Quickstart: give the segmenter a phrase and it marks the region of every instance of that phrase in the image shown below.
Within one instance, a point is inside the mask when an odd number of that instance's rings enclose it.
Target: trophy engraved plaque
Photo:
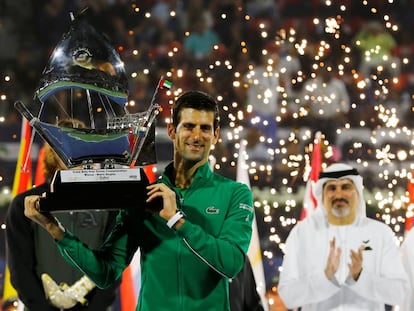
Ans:
[[[57,171],[51,183],[50,192],[41,200],[40,209],[45,211],[96,209],[116,209],[136,206],[145,202],[148,181],[141,167],[156,163],[155,134],[155,123],[160,107],[157,102],[158,91],[171,85],[161,77],[150,102],[148,109],[140,112],[130,113],[128,109],[128,83],[124,64],[116,50],[110,44],[106,37],[96,30],[88,20],[87,10],[72,19],[69,30],[64,34],[54,50],[42,74],[39,85],[35,91],[33,101],[26,105],[20,101],[15,103],[15,107],[30,124],[37,134],[50,145],[68,169]],[[81,121],[86,127],[69,127],[59,126],[57,120],[72,119]]]

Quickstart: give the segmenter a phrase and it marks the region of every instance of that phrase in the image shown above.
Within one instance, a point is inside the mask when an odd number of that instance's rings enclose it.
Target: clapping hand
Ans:
[[[328,279],[331,280],[335,274],[338,269],[340,261],[341,252],[341,248],[337,247],[336,246],[336,241],[334,237],[330,242],[330,249],[328,259],[325,270],[325,274]]]

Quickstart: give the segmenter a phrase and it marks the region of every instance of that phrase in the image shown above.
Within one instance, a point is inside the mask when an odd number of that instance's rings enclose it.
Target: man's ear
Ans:
[[[175,128],[173,124],[171,123],[170,122],[167,126],[167,131],[168,135],[172,141],[173,140],[175,139]]]
[[[216,144],[219,138],[220,132],[220,127],[217,127],[214,132],[214,135],[213,144]]]

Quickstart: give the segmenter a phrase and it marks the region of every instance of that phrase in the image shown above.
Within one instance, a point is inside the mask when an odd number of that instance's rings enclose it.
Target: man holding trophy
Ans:
[[[182,93],[175,101],[172,111],[172,123],[168,124],[167,131],[174,147],[174,158],[155,183],[149,184],[141,166],[155,162],[155,141],[154,119],[159,107],[155,102],[156,91],[148,111],[141,114],[129,114],[125,109],[127,89],[123,64],[116,53],[94,29],[80,15],[54,51],[35,96],[41,104],[32,108],[17,102],[16,107],[45,141],[49,143],[68,168],[82,166],[80,170],[62,170],[57,172],[46,195],[32,195],[24,197],[25,215],[38,224],[52,237],[63,258],[85,274],[86,287],[95,286],[101,289],[109,288],[119,281],[124,270],[130,263],[139,248],[141,256],[141,289],[136,310],[146,311],[161,310],[230,310],[229,283],[243,268],[251,236],[254,213],[251,191],[246,185],[216,174],[211,169],[208,162],[209,152],[219,139],[219,107],[214,98],[205,93],[193,90]],[[86,210],[118,210],[116,223],[101,246],[92,246],[79,238],[59,220],[59,210]],[[88,129],[77,129],[56,126],[47,120],[58,118],[52,105],[59,99],[67,100],[59,107],[70,108],[88,113]],[[166,84],[161,80],[157,90]],[[65,95],[59,96],[63,91],[70,91]],[[65,111],[64,115],[74,115]]]
[[[180,95],[173,108],[173,123],[168,125],[168,134],[174,144],[174,161],[167,166],[160,180],[156,183],[149,185],[146,201],[149,203],[158,198],[163,198],[158,210],[154,205],[149,211],[145,205],[135,208],[121,209],[118,215],[117,223],[104,244],[99,249],[91,249],[65,228],[48,212],[40,212],[39,196],[30,196],[25,198],[25,215],[42,226],[55,240],[64,258],[70,263],[78,267],[100,288],[106,288],[121,277],[122,272],[130,262],[135,252],[139,248],[141,252],[142,285],[137,310],[230,310],[228,294],[228,283],[243,267],[251,235],[251,224],[253,219],[252,194],[247,186],[218,175],[211,171],[208,161],[210,149],[217,141],[219,136],[219,119],[217,103],[207,94],[196,91],[190,91]]]

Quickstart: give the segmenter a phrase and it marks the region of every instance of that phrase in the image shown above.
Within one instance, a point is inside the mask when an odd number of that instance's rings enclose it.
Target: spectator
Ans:
[[[230,294],[231,311],[264,311],[264,310],[260,296],[257,290],[254,275],[249,258],[246,257],[245,265],[242,271],[231,281],[230,286]]]
[[[266,143],[270,146],[275,146],[276,140],[276,133],[277,127],[276,116],[278,111],[279,91],[279,74],[277,70],[279,62],[279,56],[277,51],[273,50],[262,55],[259,63],[246,73],[245,77],[245,81],[247,84],[247,98],[248,110],[252,111],[251,124],[261,130],[266,139]]]
[[[205,17],[204,15],[200,15],[198,19],[193,22],[192,28],[188,36],[184,38],[183,47],[188,56],[193,60],[195,64],[205,64],[208,60],[211,55],[213,51],[214,46],[220,43],[218,35],[212,29],[207,27]]]
[[[387,31],[379,21],[368,21],[356,35],[354,39],[354,43],[360,52],[360,63],[359,70],[363,77],[369,77],[369,75],[373,73],[377,74],[378,70],[378,66],[383,66],[388,72],[388,76],[393,73],[393,76],[397,76],[400,72],[400,60],[393,56],[393,49],[397,47],[397,43],[393,36]]]
[[[336,137],[336,130],[344,127],[348,120],[347,115],[350,109],[350,98],[344,81],[337,77],[333,66],[326,63],[324,67],[320,67],[318,72],[311,78],[304,83],[302,90],[302,99],[309,113],[307,124],[315,131],[321,131],[330,143],[335,143]]]
[[[314,194],[317,201],[317,209],[294,227],[287,238],[279,285],[280,296],[288,308],[302,308],[302,311],[311,310],[385,310],[385,305],[398,305],[402,303],[409,287],[408,279],[401,260],[394,235],[389,226],[381,222],[367,217],[363,192],[363,181],[357,170],[347,164],[337,163],[331,165],[321,173],[314,189]]]
[[[46,182],[16,196],[12,201],[6,217],[7,262],[10,269],[11,281],[25,307],[24,311],[57,311],[63,309],[69,309],[73,311],[106,311],[115,300],[119,281],[106,289],[100,289],[85,278],[82,272],[66,263],[62,258],[53,241],[41,227],[24,216],[24,201],[26,197],[34,194],[39,195],[49,190],[50,184],[56,170],[67,168],[49,145],[45,144],[45,153],[43,165]],[[93,247],[98,247],[103,242],[104,238],[111,228],[115,220],[116,212],[101,211],[67,212],[61,211],[58,216],[61,222]],[[73,127],[84,126],[80,121],[69,119],[59,121],[59,126]],[[76,297],[68,294],[64,286],[53,289],[45,283],[64,284],[72,289],[72,293],[79,292],[84,294]]]
[[[414,294],[413,292],[414,286],[414,231],[412,227],[406,234],[403,242],[401,246],[401,251],[403,263],[409,278],[410,286],[411,289],[407,295],[404,304],[401,305],[399,311],[410,311],[414,309]]]

